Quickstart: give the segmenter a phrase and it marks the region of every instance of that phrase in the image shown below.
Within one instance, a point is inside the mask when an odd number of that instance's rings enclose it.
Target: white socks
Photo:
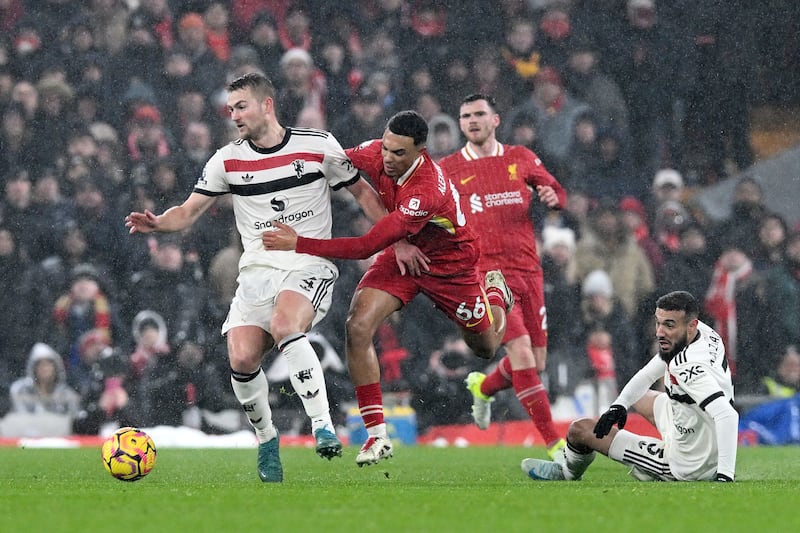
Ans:
[[[232,371],[231,376],[231,382],[234,393],[254,429],[259,442],[263,443],[273,439],[278,433],[272,423],[272,415],[268,399],[268,382],[263,371],[260,367],[257,372],[250,374],[244,374]]]
[[[595,458],[597,452],[593,451],[587,454],[576,452],[570,445],[568,440],[564,451],[564,455],[566,459],[566,468],[564,468],[565,478],[569,480],[577,480],[581,478]]]
[[[323,370],[319,358],[305,334],[297,333],[285,337],[277,347],[286,359],[290,374],[290,381],[295,391],[302,401],[306,414],[310,417],[312,426],[312,433],[318,429],[327,426],[329,430],[334,431],[331,418],[328,398]]]

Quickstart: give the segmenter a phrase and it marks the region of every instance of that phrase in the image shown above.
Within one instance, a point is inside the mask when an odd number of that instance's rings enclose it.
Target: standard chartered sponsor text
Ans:
[[[522,204],[523,202],[520,191],[506,191],[499,193],[489,193],[484,196],[484,205],[488,207],[517,204]]]

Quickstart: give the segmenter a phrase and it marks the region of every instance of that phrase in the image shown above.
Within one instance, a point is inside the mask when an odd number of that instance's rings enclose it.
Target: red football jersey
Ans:
[[[535,239],[535,230],[529,211],[531,201],[538,201],[535,187],[539,185],[550,185],[558,196],[561,208],[566,205],[566,192],[557,180],[550,174],[536,155],[524,146],[498,144],[497,154],[480,158],[466,146],[459,151],[442,159],[438,162],[461,195],[462,208],[467,214],[470,225],[480,228],[481,270],[528,270],[539,262]]]
[[[367,174],[376,188],[386,208],[407,233],[409,242],[416,246],[431,259],[430,274],[444,276],[469,270],[476,264],[479,253],[476,233],[468,226],[458,198],[458,193],[451,182],[425,150],[405,176],[396,182],[384,173],[380,138],[346,150],[355,167]]]

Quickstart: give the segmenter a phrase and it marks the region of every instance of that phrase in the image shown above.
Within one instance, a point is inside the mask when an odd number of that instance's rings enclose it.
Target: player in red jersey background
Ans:
[[[497,141],[495,133],[500,121],[493,98],[487,95],[474,94],[465,98],[460,106],[459,126],[467,141],[462,149],[442,159],[439,163],[460,193],[463,209],[471,226],[480,233],[481,257],[479,267],[482,272],[502,270],[516,300],[516,305],[507,318],[507,328],[503,342],[507,355],[488,376],[476,371],[467,377],[467,386],[473,394],[473,419],[482,430],[489,426],[491,418],[490,404],[495,393],[512,386],[517,397],[544,439],[551,454],[564,444],[554,427],[547,392],[538,375],[545,369],[547,352],[546,309],[544,300],[543,275],[536,245],[534,226],[529,213],[532,202],[539,201],[550,208],[563,208],[566,204],[566,192],[533,152],[522,146],[505,145]]]
[[[267,250],[291,250],[329,258],[364,259],[383,249],[361,280],[353,297],[346,327],[346,347],[348,367],[368,437],[356,459],[358,465],[373,464],[393,454],[384,419],[379,364],[373,342],[378,327],[393,313],[408,303],[419,293],[425,294],[459,327],[465,340],[476,355],[486,359],[493,357],[505,333],[505,312],[514,304],[500,271],[486,273],[486,292],[482,287],[483,274],[477,269],[479,254],[477,236],[462,214],[457,192],[450,181],[424,149],[429,128],[421,115],[412,111],[401,111],[389,120],[382,139],[372,140],[346,152],[355,166],[371,178],[389,214],[377,223],[364,236],[326,240],[298,236],[290,226],[275,222],[276,231],[265,231],[261,240]],[[405,275],[397,265],[392,244],[404,240],[414,245],[427,257],[427,264],[418,264],[413,275]]]

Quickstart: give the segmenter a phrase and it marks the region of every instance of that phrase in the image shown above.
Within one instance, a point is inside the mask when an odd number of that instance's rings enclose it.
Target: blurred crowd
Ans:
[[[569,205],[561,212],[535,211],[545,277],[549,333],[548,385],[551,395],[569,394],[586,379],[615,391],[653,352],[651,319],[656,296],[672,289],[688,290],[704,302],[704,319],[724,337],[739,394],[788,395],[800,384],[800,233],[781,216],[766,209],[760,182],[751,178],[737,182],[730,219],[713,223],[692,199],[698,190],[734,175],[755,162],[750,142],[750,109],[756,103],[788,104],[800,101],[796,41],[790,22],[793,2],[689,0],[381,0],[352,2],[275,0],[0,0],[0,396],[0,416],[10,412],[51,412],[71,415],[76,433],[95,434],[106,424],[189,424],[212,432],[230,428],[203,414],[239,409],[230,389],[224,339],[218,334],[235,287],[240,246],[229,201],[220,203],[186,234],[128,236],[122,220],[130,210],[160,212],[186,198],[215,148],[236,138],[225,108],[225,84],[254,69],[270,75],[278,90],[278,117],[283,125],[330,129],[345,148],[382,135],[386,119],[400,109],[416,109],[430,122],[429,152],[438,159],[462,145],[456,114],[463,96],[477,91],[495,96],[502,119],[500,141],[530,147],[568,191]],[[483,365],[452,337],[452,326],[422,297],[384,326],[376,339],[386,391],[410,392],[423,424],[470,421],[463,376]],[[331,402],[341,410],[354,397],[342,362],[344,321],[352,292],[366,264],[341,262],[334,307],[314,334],[328,376]],[[301,409],[274,353],[268,375],[281,429],[298,430]],[[352,201],[335,196],[335,234],[362,234],[369,225]]]

